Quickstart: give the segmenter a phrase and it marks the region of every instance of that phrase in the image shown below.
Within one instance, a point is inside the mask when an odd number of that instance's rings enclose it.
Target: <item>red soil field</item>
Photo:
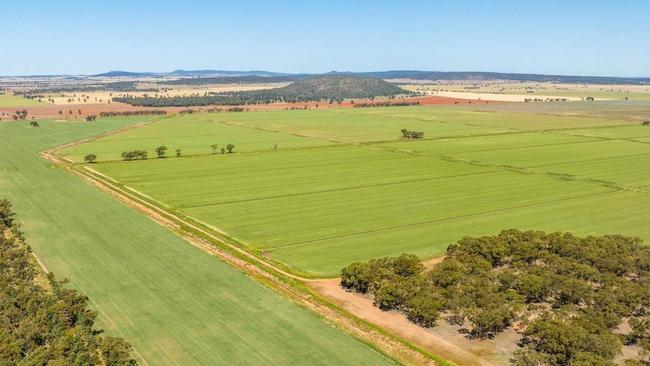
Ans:
[[[115,103],[108,104],[69,104],[63,105],[47,104],[35,106],[19,107],[8,107],[0,108],[0,120],[12,120],[12,116],[18,109],[26,109],[28,112],[28,120],[32,117],[39,118],[83,119],[86,115],[97,115],[101,112],[117,112],[143,110],[161,109],[166,110],[169,114],[176,113],[187,108],[179,107],[137,107],[122,103]],[[302,109],[306,106],[309,109],[352,108],[355,105],[347,100],[339,104],[324,102],[294,103],[278,103],[242,106],[250,111],[254,111],[294,109]],[[402,102],[413,102],[417,101],[422,105],[498,104],[503,102],[483,100],[474,100],[433,96],[419,97],[394,100],[395,103]],[[207,109],[219,109],[226,110],[231,106],[203,106],[188,108],[198,111],[204,111]],[[359,100],[357,103],[373,104],[372,101]],[[62,115],[58,114],[60,110],[64,113]]]

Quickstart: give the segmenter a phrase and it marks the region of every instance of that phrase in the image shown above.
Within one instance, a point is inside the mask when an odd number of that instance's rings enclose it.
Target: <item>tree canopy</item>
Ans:
[[[521,330],[521,348],[514,356],[513,365],[611,365],[614,357],[619,354],[623,343],[641,347],[640,361],[650,362],[650,250],[637,238],[615,235],[580,237],[567,233],[546,233],[534,231],[507,230],[498,235],[464,239],[448,247],[446,258],[431,270],[426,272],[416,256],[405,254],[396,258],[373,259],[366,263],[354,263],[342,270],[341,285],[354,291],[373,294],[375,305],[384,310],[400,310],[411,320],[425,327],[433,326],[444,310],[448,321],[467,327],[469,336],[480,338],[490,337],[516,323]],[[620,335],[614,330],[626,321],[633,331]]]

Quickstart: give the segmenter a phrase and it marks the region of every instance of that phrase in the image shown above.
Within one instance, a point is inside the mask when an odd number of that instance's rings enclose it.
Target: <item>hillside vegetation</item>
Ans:
[[[383,310],[400,310],[414,322],[426,327],[434,326],[444,311],[447,321],[466,327],[469,338],[485,338],[516,324],[522,333],[521,349],[514,354],[513,365],[613,365],[612,361],[621,351],[622,344],[639,346],[637,361],[650,363],[650,249],[637,238],[614,235],[581,238],[567,233],[546,234],[538,231],[507,230],[498,235],[463,239],[448,248],[446,259],[430,271],[426,271],[416,256],[405,254],[396,258],[373,259],[365,263],[354,263],[342,270],[341,286],[358,292],[374,294],[374,304]]]
[[[286,87],[262,90],[207,94],[202,96],[148,97],[126,97],[112,98],[116,102],[122,102],[137,106],[155,107],[160,106],[185,106],[183,107],[210,105],[229,105],[262,104],[277,102],[341,101],[347,98],[372,98],[382,96],[392,96],[411,93],[395,85],[375,78],[348,76],[330,76],[326,77],[317,77],[298,80]]]
[[[277,94],[286,96],[299,95],[313,100],[324,99],[365,98],[370,98],[378,96],[391,96],[401,94],[406,94],[407,92],[396,85],[389,83],[380,79],[374,78],[350,76],[336,76],[334,77],[318,77],[299,80],[285,87],[274,90]]]

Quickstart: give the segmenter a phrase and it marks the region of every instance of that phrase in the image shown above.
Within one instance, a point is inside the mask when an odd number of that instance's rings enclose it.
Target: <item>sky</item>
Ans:
[[[115,70],[164,72],[179,69],[262,70],[281,72],[373,71],[390,70],[477,71],[582,75],[650,77],[650,0],[590,1],[577,0],[511,1],[450,0],[410,1],[406,0],[266,1],[239,0],[231,2],[186,0],[115,0],[111,1],[93,0],[0,0],[0,75],[69,74],[92,74]]]

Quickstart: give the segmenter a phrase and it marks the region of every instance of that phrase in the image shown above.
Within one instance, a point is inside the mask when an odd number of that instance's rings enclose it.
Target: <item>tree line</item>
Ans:
[[[361,103],[353,103],[353,108],[360,108],[383,107],[387,107],[408,106],[417,106],[421,104],[419,101],[400,101],[396,102],[392,101],[382,101],[384,102]]]
[[[66,281],[58,281],[52,273],[45,275],[40,271],[19,227],[10,202],[3,199],[0,203],[0,360],[3,365],[97,365],[116,366],[137,365],[136,360],[132,356],[132,346],[121,338],[102,336],[103,331],[95,327],[97,313],[89,307],[89,299],[66,286]],[[45,277],[41,282],[37,279]]]
[[[135,111],[125,111],[115,112],[117,111],[99,112],[99,116],[103,118],[107,117],[130,116],[154,115],[166,115],[168,111],[162,110],[137,110]]]
[[[125,151],[121,153],[121,158],[123,161],[144,160],[148,159],[149,153],[145,150],[131,150],[129,151]],[[232,154],[235,147],[235,144],[228,144],[222,147],[217,144],[212,144],[210,146],[213,155],[219,152],[222,154]],[[164,144],[155,148],[154,151],[156,154],[157,158],[165,158],[169,149]],[[84,156],[84,162],[92,164],[97,162],[97,155],[92,153],[91,153]],[[182,150],[178,147],[175,151],[175,156],[179,158],[182,156]],[[277,144],[273,147],[277,150]]]
[[[507,230],[495,236],[465,238],[448,248],[445,259],[431,270],[426,272],[417,256],[405,254],[396,258],[373,259],[365,263],[354,263],[342,270],[341,285],[350,290],[374,295],[374,304],[383,310],[399,310],[412,321],[425,327],[432,327],[444,313],[445,321],[458,325],[471,338],[488,338],[516,324],[521,334],[520,348],[511,361],[515,365],[614,365],[613,359],[621,353],[622,344],[635,346],[639,351],[637,359],[628,360],[629,364],[650,364],[650,249],[637,238],[615,235],[582,238],[566,233],[548,234],[536,231]],[[619,327],[630,331],[620,332]]]

